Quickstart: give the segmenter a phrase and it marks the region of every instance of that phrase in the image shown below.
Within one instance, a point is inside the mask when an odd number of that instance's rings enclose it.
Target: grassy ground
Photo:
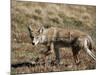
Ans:
[[[36,28],[43,25],[45,26],[64,27],[73,29],[77,29],[85,32],[89,34],[93,39],[95,44],[96,44],[96,7],[94,6],[72,5],[64,4],[42,3],[32,2],[21,2],[13,0],[12,0],[11,13],[11,65],[12,63],[11,68],[12,73],[10,74],[23,73],[31,73],[44,72],[63,71],[71,71],[78,70],[95,69],[96,67],[96,62],[91,59],[85,52],[81,51],[79,54],[79,58],[81,62],[79,65],[74,65],[74,61],[72,55],[71,49],[68,48],[64,49],[61,50],[61,56],[63,64],[58,66],[59,65],[54,65],[53,62],[50,66],[50,64],[45,64],[44,55],[40,53],[41,50],[39,49],[46,49],[46,47],[41,45],[36,46],[36,47],[31,44],[31,40],[29,36],[29,32],[28,31],[27,26],[31,24]],[[55,56],[53,54],[48,56],[50,58],[48,59],[54,60]],[[34,64],[34,61],[37,61],[38,64]],[[38,57],[41,57],[41,59],[38,59]]]

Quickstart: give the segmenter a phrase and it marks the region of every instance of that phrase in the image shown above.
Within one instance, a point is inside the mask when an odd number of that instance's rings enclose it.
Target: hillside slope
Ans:
[[[24,2],[13,0],[12,0],[11,11],[11,61],[12,65],[15,64],[19,67],[16,67],[12,66],[11,69],[12,69],[12,73],[26,73],[43,72],[61,71],[79,70],[94,69],[96,68],[95,62],[84,52],[82,50],[79,54],[79,58],[82,62],[78,65],[71,65],[75,63],[74,62],[72,55],[71,49],[69,48],[61,50],[61,55],[62,61],[64,64],[60,66],[50,66],[52,65],[47,66],[43,65],[39,65],[35,66],[29,63],[34,61],[39,57],[45,56],[38,51],[41,49],[45,49],[45,46],[40,45],[36,47],[35,47],[31,44],[31,40],[29,36],[29,32],[28,31],[27,26],[31,24],[32,25],[36,28],[39,26],[44,26],[61,27],[75,29],[88,33],[93,39],[94,40],[94,44],[96,44],[96,7],[94,6],[75,5],[67,4],[59,4],[49,3],[31,2]],[[49,56],[53,61],[55,56],[53,55],[52,55]],[[41,61],[43,61],[42,58]],[[94,52],[95,54],[95,51]]]

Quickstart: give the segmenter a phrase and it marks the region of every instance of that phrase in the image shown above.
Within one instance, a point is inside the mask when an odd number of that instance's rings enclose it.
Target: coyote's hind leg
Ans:
[[[75,61],[75,64],[78,64],[80,62],[78,56],[78,54],[80,50],[81,49],[77,47],[73,47],[72,49],[74,61]]]

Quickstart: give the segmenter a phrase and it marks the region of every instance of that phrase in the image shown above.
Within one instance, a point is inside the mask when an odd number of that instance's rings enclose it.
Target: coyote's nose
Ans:
[[[34,45],[36,44],[32,42],[32,45]]]

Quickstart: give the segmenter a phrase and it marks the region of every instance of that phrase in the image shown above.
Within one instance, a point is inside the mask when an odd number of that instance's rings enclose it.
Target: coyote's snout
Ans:
[[[49,51],[50,50],[54,50],[56,57],[57,62],[58,62],[59,64],[60,60],[59,48],[64,47],[70,47],[72,48],[73,56],[75,60],[76,64],[77,63],[79,62],[78,57],[79,56],[77,56],[79,52],[81,49],[83,50],[90,56],[95,60],[95,58],[96,60],[95,55],[90,51],[94,49],[93,42],[91,38],[88,34],[81,32],[77,30],[72,30],[64,28],[60,28],[54,27],[46,28],[42,27],[38,29],[35,31],[34,32],[31,26],[28,27],[30,34],[30,36],[32,40],[32,44],[35,45],[40,44],[38,43],[47,45]]]

